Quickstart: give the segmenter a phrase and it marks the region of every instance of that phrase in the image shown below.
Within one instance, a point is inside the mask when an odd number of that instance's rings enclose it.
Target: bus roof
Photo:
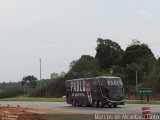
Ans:
[[[119,78],[121,77],[111,76],[97,76],[99,77],[86,78],[81,78],[69,80],[66,80],[67,83],[67,81],[71,81],[78,80],[76,81],[83,80],[93,79],[106,78]]]
[[[119,78],[121,77],[113,76],[99,76],[97,77],[95,78]]]

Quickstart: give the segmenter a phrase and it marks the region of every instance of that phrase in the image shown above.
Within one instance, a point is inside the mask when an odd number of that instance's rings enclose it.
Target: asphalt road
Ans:
[[[11,106],[15,106],[20,105],[21,107],[36,108],[41,108],[56,110],[56,109],[59,110],[63,110],[61,109],[69,111],[83,112],[99,114],[101,113],[102,114],[141,114],[142,112],[142,107],[145,106],[150,107],[151,113],[154,114],[159,114],[160,116],[160,105],[148,105],[136,104],[132,104],[120,105],[116,108],[104,108],[88,107],[72,107],[72,106],[67,104],[64,102],[25,102],[27,101],[23,102],[18,102],[4,101],[0,101],[0,105],[7,106],[9,104]]]

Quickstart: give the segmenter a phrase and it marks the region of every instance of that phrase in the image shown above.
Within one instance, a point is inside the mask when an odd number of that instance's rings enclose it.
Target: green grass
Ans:
[[[26,97],[18,97],[14,98],[8,98],[0,99],[0,101],[35,101],[48,102],[65,102],[65,98],[40,98]]]
[[[160,104],[160,101],[154,100],[150,100],[148,103],[147,100],[142,100],[144,101],[138,100],[126,100],[125,104]]]

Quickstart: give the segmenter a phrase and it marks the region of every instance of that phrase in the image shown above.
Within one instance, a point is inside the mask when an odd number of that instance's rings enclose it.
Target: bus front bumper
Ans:
[[[107,101],[109,105],[117,104],[118,105],[124,105],[125,104],[125,100],[119,101],[107,100],[105,101]]]

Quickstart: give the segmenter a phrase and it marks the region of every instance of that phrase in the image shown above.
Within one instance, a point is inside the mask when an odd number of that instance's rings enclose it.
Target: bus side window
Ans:
[[[97,87],[98,83],[97,85],[97,80],[95,79],[91,79],[92,89],[94,95],[97,95]]]
[[[95,87],[97,86],[97,81],[96,80],[92,80],[92,86]]]
[[[106,86],[106,80],[102,78],[99,79],[100,85],[101,86]]]
[[[68,82],[66,84],[67,91],[71,91],[70,87],[71,89],[71,86],[70,84],[72,83]]]

